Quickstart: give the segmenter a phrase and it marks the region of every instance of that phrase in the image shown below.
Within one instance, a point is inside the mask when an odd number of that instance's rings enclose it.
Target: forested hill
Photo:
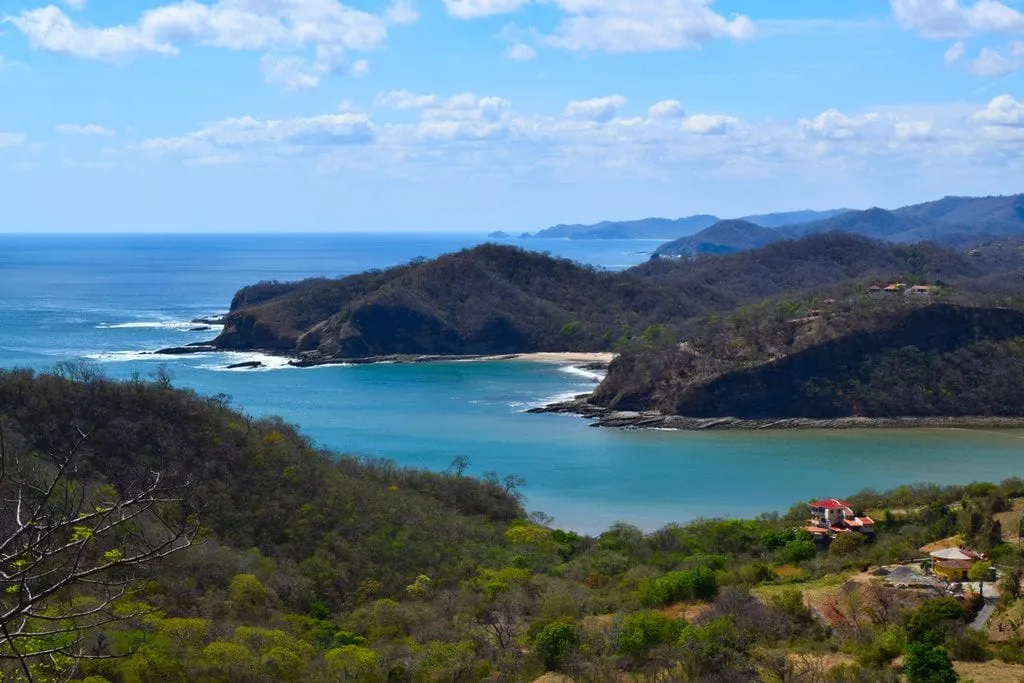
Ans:
[[[267,348],[312,353],[320,357],[354,358],[391,354],[493,354],[536,351],[592,351],[609,349],[623,333],[665,321],[682,320],[706,310],[709,304],[729,305],[700,284],[683,296],[629,274],[615,274],[512,247],[487,245],[383,271],[332,280],[314,280],[285,285],[270,283],[249,287],[236,294],[224,331],[215,341],[220,348]]]
[[[611,273],[509,246],[485,245],[434,259],[338,279],[315,279],[294,283],[262,283],[244,288],[234,298],[225,328],[214,344],[225,349],[266,349],[304,355],[306,359],[353,359],[395,354],[495,354],[540,351],[610,351],[655,325],[679,331],[687,320],[714,312],[723,312],[786,292],[801,292],[855,278],[911,277],[916,282],[966,282],[1021,268],[1024,260],[1014,245],[993,245],[970,254],[933,245],[902,246],[841,234],[826,234],[777,243],[756,251],[687,260],[655,260],[621,273]],[[1015,283],[1003,280],[1001,286],[1013,288]]]
[[[914,486],[883,494],[869,490],[848,500],[855,509],[878,509],[875,535],[845,534],[827,547],[802,530],[809,512],[804,502],[782,515],[673,524],[649,534],[622,522],[593,539],[525,519],[516,496],[517,477],[466,477],[466,459],[455,458],[449,474],[434,474],[322,453],[280,419],[251,419],[217,400],[174,389],[165,373],[121,383],[104,379],[88,366],[64,366],[54,375],[0,370],[0,611],[0,676],[5,682],[162,683],[386,683],[424,683],[557,680],[667,680],[742,683],[788,680],[894,683],[902,679],[892,660],[903,654],[903,670],[930,674],[910,680],[954,680],[951,658],[974,661],[998,656],[1019,661],[1018,641],[989,643],[966,623],[981,604],[855,580],[838,589],[847,576],[868,566],[920,557],[919,546],[954,535],[1005,565],[1007,608],[1019,592],[1016,543],[1004,543],[999,518],[1024,492],[1022,480],[954,487]],[[168,530],[181,521],[200,532],[170,551],[165,544]],[[131,503],[145,481],[161,481],[157,497]],[[134,552],[147,546],[155,552],[150,562],[138,563]],[[836,600],[811,602],[826,587]],[[857,661],[836,660],[835,652],[854,653]]]
[[[590,400],[597,405],[628,410],[656,410],[665,414],[699,418],[732,417],[757,420],[790,418],[979,416],[1018,417],[1024,414],[1024,311],[1019,307],[973,305],[954,294],[937,291],[923,300],[907,300],[903,294],[885,295],[889,300],[870,299],[849,290],[806,298],[785,298],[691,326],[683,344],[667,338],[659,343],[635,344],[614,361],[607,377]]]
[[[898,243],[916,243],[925,240],[949,246],[959,247],[991,239],[1024,235],[1024,195],[986,197],[946,197],[936,201],[889,210],[876,207],[861,211],[845,211],[832,216],[800,223],[764,225],[751,218],[744,225],[731,220],[710,226],[690,236],[684,236],[662,245],[656,251],[658,255],[687,257],[707,253],[726,253],[753,249],[772,242],[823,233],[842,232]]]
[[[673,239],[699,232],[719,222],[719,218],[713,215],[700,214],[676,219],[660,218],[647,218],[629,221],[604,221],[594,224],[560,224],[537,232],[531,237],[542,238],[594,239]],[[763,227],[777,227],[795,225],[807,222],[823,220],[848,211],[848,209],[838,209],[821,211],[806,210],[764,214],[744,217],[740,219]]]

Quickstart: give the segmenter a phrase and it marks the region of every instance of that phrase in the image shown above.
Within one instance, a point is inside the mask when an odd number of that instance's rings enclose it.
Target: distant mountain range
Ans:
[[[655,251],[655,255],[680,257],[737,252],[761,247],[774,242],[830,232],[843,232],[898,243],[930,241],[949,246],[962,246],[990,239],[1024,234],[1024,195],[985,197],[946,197],[939,200],[892,210],[873,208],[861,211],[842,211],[818,220],[767,225],[765,219],[773,220],[786,214],[772,214],[759,221],[753,219],[719,221],[691,235],[676,239],[661,246]]]
[[[606,221],[591,225],[577,224],[568,225],[562,224],[542,230],[532,235],[524,233],[522,237],[584,239],[672,239],[694,234],[718,223],[723,219],[712,215],[700,214],[676,219],[660,218],[648,218],[632,221]],[[817,211],[806,210],[750,216],[741,219],[759,226],[772,228],[827,219],[848,211],[848,208],[835,210]]]

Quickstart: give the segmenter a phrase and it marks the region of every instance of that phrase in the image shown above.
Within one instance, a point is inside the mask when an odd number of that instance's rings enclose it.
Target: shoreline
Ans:
[[[443,362],[491,361],[516,360],[574,366],[591,370],[605,370],[615,357],[615,352],[530,352],[503,354],[392,354],[352,358],[341,358],[321,356],[316,354],[299,354],[269,349],[229,349],[218,347],[212,341],[196,342],[183,346],[165,348],[147,353],[154,355],[180,356],[204,353],[251,353],[289,359],[288,365],[295,367],[312,367],[332,365],[363,365],[387,363],[400,364]],[[250,367],[261,367],[250,363],[245,363]]]
[[[525,412],[532,414],[568,414],[591,420],[591,427],[627,429],[646,429],[676,431],[703,431],[730,430],[734,431],[789,430],[900,429],[920,428],[941,429],[1024,429],[1024,417],[963,416],[957,417],[892,417],[790,418],[744,419],[732,417],[697,418],[663,414],[651,411],[619,411],[590,404],[587,400],[590,394],[581,394],[569,400],[529,409]]]

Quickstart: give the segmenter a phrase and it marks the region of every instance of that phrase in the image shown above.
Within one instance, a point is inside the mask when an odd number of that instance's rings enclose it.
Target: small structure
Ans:
[[[844,501],[833,498],[813,501],[809,504],[811,515],[810,524],[804,529],[814,535],[816,539],[833,538],[836,534],[855,532],[866,534],[873,534],[875,529],[873,520],[866,516],[857,516],[850,505]]]
[[[977,561],[983,559],[983,555],[971,550],[955,547],[935,551],[928,553],[933,561],[933,569],[936,576],[947,581],[963,581],[967,579],[968,573]]]
[[[917,285],[909,288],[905,291],[905,295],[909,297],[928,297],[932,295],[936,287],[921,285]]]
[[[869,298],[877,300],[885,297],[886,293],[884,289],[876,285],[871,285],[868,289],[866,293]]]
[[[938,560],[933,563],[933,569],[936,576],[937,577],[948,582],[961,582],[966,580],[968,573],[974,565],[974,562],[969,560]]]

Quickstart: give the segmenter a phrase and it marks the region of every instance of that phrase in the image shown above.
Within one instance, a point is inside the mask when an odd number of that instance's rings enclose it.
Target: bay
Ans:
[[[518,361],[297,368],[274,367],[255,371],[226,371],[228,364],[253,357],[245,354],[211,354],[174,358],[149,357],[139,352],[210,337],[213,331],[192,331],[191,318],[223,311],[238,287],[262,280],[291,280],[312,275],[341,275],[437,255],[488,240],[479,235],[0,235],[0,366],[47,369],[60,360],[89,359],[114,378],[152,371],[163,362],[174,375],[174,383],[207,394],[228,393],[234,405],[257,416],[276,414],[298,425],[321,445],[339,451],[386,457],[407,465],[443,470],[457,454],[470,456],[475,475],[490,471],[523,476],[529,509],[551,514],[559,526],[595,533],[622,519],[646,529],[703,516],[748,517],[812,497],[841,496],[866,487],[882,489],[913,482],[956,483],[1024,475],[1024,433],[945,430],[674,433],[595,429],[576,417],[524,414],[524,408],[592,388],[592,378],[558,365]],[[643,261],[657,241],[507,240],[613,270]]]

